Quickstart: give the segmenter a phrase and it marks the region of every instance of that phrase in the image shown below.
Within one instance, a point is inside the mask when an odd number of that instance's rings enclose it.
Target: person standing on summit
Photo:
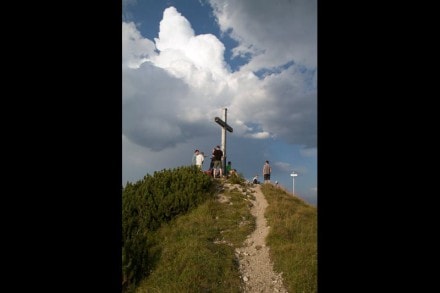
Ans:
[[[204,157],[204,152],[198,152],[197,156],[196,157],[196,165],[199,169],[203,171],[203,165],[204,159],[205,155]]]
[[[222,164],[223,151],[219,148],[221,147],[217,145],[214,149],[212,155],[214,156],[213,161],[214,161],[213,170],[213,177],[216,178],[218,174],[220,179],[223,175]]]
[[[263,168],[263,175],[264,183],[270,183],[271,167],[268,160],[266,160],[264,165]]]
[[[196,158],[199,153],[199,151],[200,150],[196,149],[193,154],[192,159],[192,165],[196,165]]]

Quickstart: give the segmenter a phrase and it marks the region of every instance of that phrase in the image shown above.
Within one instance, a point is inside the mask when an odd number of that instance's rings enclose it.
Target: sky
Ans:
[[[154,172],[191,164],[192,156],[195,149],[205,152],[204,170],[208,169],[212,149],[222,143],[222,128],[214,121],[215,117],[224,118],[225,108],[227,112],[227,123],[234,129],[226,134],[226,159],[246,179],[250,180],[257,174],[262,181],[262,170],[265,160],[269,161],[272,168],[271,181],[276,181],[290,193],[294,187],[295,195],[312,205],[317,205],[317,0],[174,0],[123,0],[122,5],[122,144],[123,156],[122,184],[133,183]],[[293,172],[298,173],[296,177],[289,176]]]

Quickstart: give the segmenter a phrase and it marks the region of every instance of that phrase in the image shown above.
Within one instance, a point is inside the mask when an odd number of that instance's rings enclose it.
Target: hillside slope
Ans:
[[[260,185],[256,185],[250,188],[254,193],[255,197],[251,211],[256,220],[256,228],[252,234],[250,234],[244,242],[244,246],[236,249],[236,254],[239,260],[240,266],[241,277],[244,283],[244,292],[279,292],[283,293],[287,292],[283,284],[282,273],[276,273],[273,269],[273,264],[270,258],[269,252],[269,248],[266,244],[266,238],[269,233],[270,228],[267,224],[265,213],[268,204],[261,190]]]
[[[162,223],[157,230],[146,228],[134,230],[129,235],[145,234],[145,243],[137,242],[137,248],[146,252],[138,255],[146,258],[148,271],[143,271],[141,281],[125,287],[124,292],[273,292],[317,292],[317,218],[316,208],[310,206],[298,198],[271,184],[259,185],[248,185],[241,177],[227,180],[212,179],[213,186],[211,195],[188,211],[178,215],[170,220]],[[139,192],[146,189],[142,183],[129,192]],[[133,204],[140,205],[145,197],[140,195]],[[175,198],[179,198],[179,192],[173,192]],[[168,195],[163,194],[163,198],[167,199]],[[137,223],[141,220],[131,221]]]

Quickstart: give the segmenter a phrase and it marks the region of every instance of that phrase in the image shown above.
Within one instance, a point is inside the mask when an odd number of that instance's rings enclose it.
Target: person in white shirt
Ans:
[[[202,168],[204,160],[204,152],[199,152],[196,156],[196,165],[201,171],[202,169]]]

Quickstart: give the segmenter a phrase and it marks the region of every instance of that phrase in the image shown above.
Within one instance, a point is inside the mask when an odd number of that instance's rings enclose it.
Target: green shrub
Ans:
[[[170,221],[178,215],[186,213],[205,201],[212,194],[213,180],[194,166],[185,166],[172,169],[165,169],[158,172],[154,172],[153,176],[147,175],[142,179],[133,184],[128,182],[122,193],[122,280],[124,288],[129,288],[137,283],[148,274],[151,266],[147,248],[149,244],[149,234],[159,228],[162,224]]]
[[[233,173],[228,179],[228,182],[232,184],[240,184],[240,185],[244,184],[244,180],[245,181],[242,175],[242,174]]]

